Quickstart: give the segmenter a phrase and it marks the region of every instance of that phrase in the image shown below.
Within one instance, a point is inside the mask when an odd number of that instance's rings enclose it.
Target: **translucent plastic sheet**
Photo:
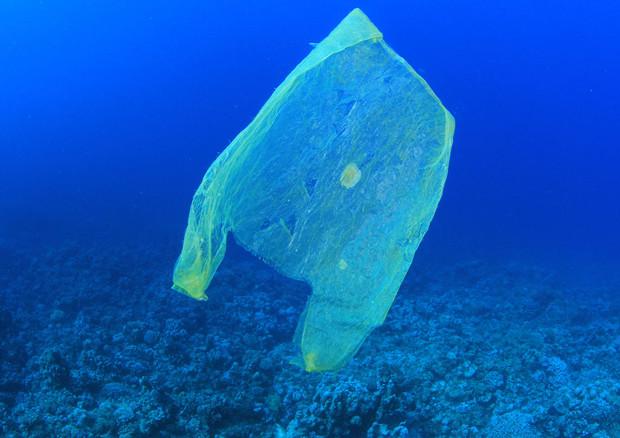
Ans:
[[[447,172],[454,127],[453,118],[419,75],[383,41],[382,34],[358,8],[354,10],[292,71],[265,104],[253,121],[240,133],[209,168],[193,199],[182,251],[174,270],[174,288],[196,299],[206,299],[205,292],[225,254],[227,232],[232,232],[237,242],[283,274],[309,283],[313,291],[298,325],[296,339],[300,347],[300,362],[307,371],[334,370],[344,365],[353,356],[372,329],[383,322],[418,247],[427,230],[441,196]]]

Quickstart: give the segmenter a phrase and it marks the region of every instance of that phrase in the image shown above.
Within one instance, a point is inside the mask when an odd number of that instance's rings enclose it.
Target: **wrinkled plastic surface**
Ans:
[[[335,370],[347,363],[370,332],[384,320],[438,204],[446,178],[454,127],[453,119],[423,79],[383,41],[381,33],[358,8],[350,13],[288,76],[268,100],[253,121],[240,133],[209,168],[193,199],[182,251],[174,270],[174,288],[196,299],[207,299],[204,294],[225,254],[227,233],[232,232],[239,244],[285,275],[309,283],[313,291],[297,328],[296,339],[300,347],[300,362],[307,371]]]

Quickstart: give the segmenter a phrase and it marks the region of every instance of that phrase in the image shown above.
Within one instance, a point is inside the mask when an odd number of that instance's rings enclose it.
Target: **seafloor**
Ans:
[[[91,436],[292,437],[421,437],[434,436],[479,437],[591,436],[600,438],[620,436],[620,292],[613,287],[577,288],[548,270],[522,264],[472,260],[443,267],[419,266],[407,277],[386,322],[370,336],[350,365],[338,373],[308,374],[288,363],[296,349],[289,343],[309,289],[303,284],[283,278],[253,258],[237,256],[226,260],[213,284],[208,302],[196,302],[169,290],[171,265],[177,248],[91,247],[75,243],[36,249],[0,242],[0,435],[11,437]]]

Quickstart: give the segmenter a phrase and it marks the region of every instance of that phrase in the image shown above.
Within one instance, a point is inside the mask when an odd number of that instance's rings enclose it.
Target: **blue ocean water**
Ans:
[[[8,0],[0,4],[0,382],[0,434],[7,436],[476,436],[620,436],[620,180],[617,129],[620,97],[620,6],[612,1],[466,2],[462,1],[222,2],[103,1],[23,2]],[[171,271],[179,251],[191,198],[208,166],[255,114],[288,72],[354,7],[360,7],[384,34],[385,40],[427,80],[457,121],[448,179],[440,206],[384,326],[374,331],[351,363],[338,373],[308,374],[288,363],[296,321],[310,292],[306,285],[284,278],[239,248],[232,248],[218,274],[209,302],[197,303],[169,290]]]

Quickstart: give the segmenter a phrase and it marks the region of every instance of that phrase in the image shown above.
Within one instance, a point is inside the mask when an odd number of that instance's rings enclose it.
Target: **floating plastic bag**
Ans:
[[[381,33],[358,8],[354,10],[287,76],[246,129],[239,134],[209,168],[193,199],[183,247],[174,272],[174,289],[197,299],[206,299],[205,292],[225,254],[227,233],[232,232],[239,244],[286,276],[307,282],[313,290],[299,323],[296,334],[304,368],[308,371],[335,370],[345,365],[371,331],[383,322],[433,216],[442,193],[447,173],[455,121],[423,79],[383,41]]]

